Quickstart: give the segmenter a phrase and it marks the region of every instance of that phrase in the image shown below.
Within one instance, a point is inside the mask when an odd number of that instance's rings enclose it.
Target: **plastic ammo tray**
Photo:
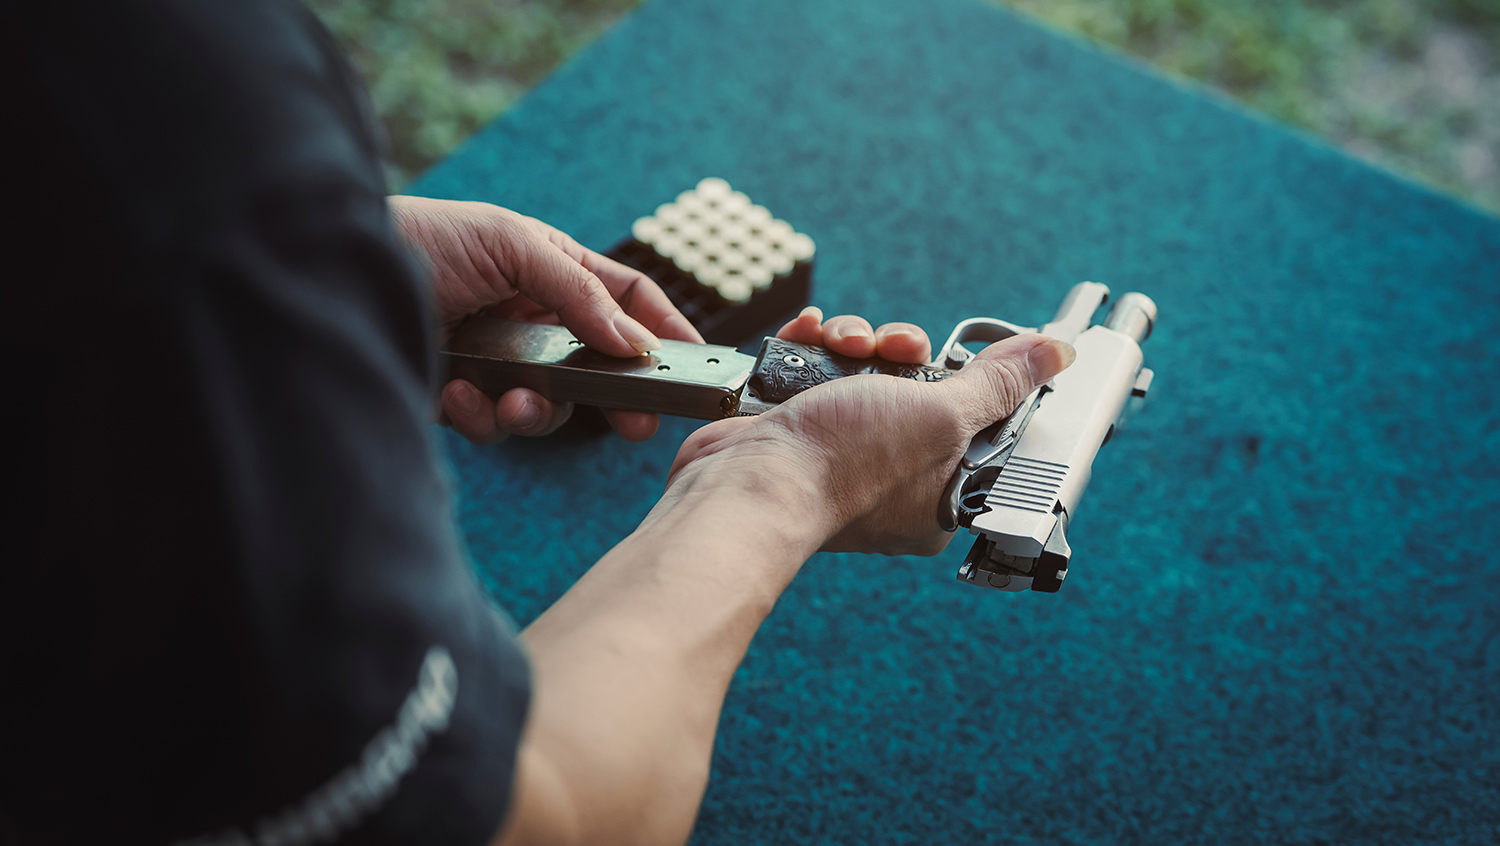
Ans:
[[[709,343],[734,346],[755,342],[789,318],[809,302],[814,246],[812,239],[780,220],[720,179],[710,177],[632,225],[633,237],[616,245],[606,255],[653,278]]]

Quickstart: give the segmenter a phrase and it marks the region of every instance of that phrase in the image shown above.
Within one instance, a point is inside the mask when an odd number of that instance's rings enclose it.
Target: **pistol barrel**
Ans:
[[[1138,343],[1143,342],[1150,334],[1156,321],[1157,311],[1155,303],[1146,295],[1136,292],[1130,292],[1123,295],[1110,309],[1103,323],[1105,327],[1130,337]]]

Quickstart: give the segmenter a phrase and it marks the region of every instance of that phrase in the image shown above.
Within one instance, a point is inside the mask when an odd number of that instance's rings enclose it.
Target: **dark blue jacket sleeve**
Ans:
[[[374,133],[357,82],[315,19],[293,2],[120,1],[31,5],[7,10],[18,45],[2,61],[23,148],[11,193],[25,220],[7,232],[10,256],[35,269],[11,277],[4,294],[5,378],[21,427],[5,484],[22,505],[8,515],[0,589],[0,658],[13,696],[0,736],[0,839],[9,842],[482,843],[496,833],[509,803],[514,757],[529,698],[528,670],[509,623],[484,599],[468,569],[431,439],[434,344],[429,293],[392,233]]]

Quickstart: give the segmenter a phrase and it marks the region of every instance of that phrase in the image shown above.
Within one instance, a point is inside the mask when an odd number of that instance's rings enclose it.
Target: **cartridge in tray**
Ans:
[[[737,346],[774,330],[777,320],[789,318],[809,301],[815,242],[719,178],[708,178],[634,223],[631,238],[615,246],[607,255],[652,277],[709,343]]]

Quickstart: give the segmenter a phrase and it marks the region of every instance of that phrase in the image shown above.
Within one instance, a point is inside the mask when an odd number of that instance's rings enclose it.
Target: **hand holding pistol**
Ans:
[[[1066,575],[1071,554],[1065,534],[1089,480],[1094,456],[1114,432],[1132,397],[1143,397],[1151,382],[1139,344],[1150,334],[1157,313],[1152,301],[1140,293],[1121,296],[1101,325],[1090,326],[1093,313],[1109,297],[1106,286],[1086,282],[1072,287],[1052,321],[1037,330],[986,317],[961,322],[929,365],[914,365],[842,356],[820,348],[767,337],[757,356],[744,355],[731,347],[664,341],[662,349],[629,360],[590,351],[562,327],[528,324],[477,316],[462,326],[444,350],[451,378],[466,379],[493,396],[515,387],[526,387],[555,402],[571,402],[713,420],[758,415],[814,387],[843,377],[873,373],[922,382],[941,382],[958,372],[983,346],[1017,335],[1038,332],[1071,343],[1078,353],[1074,365],[1031,393],[1011,414],[979,432],[970,442],[938,505],[937,523],[950,532],[962,527],[978,537],[959,570],[958,579],[974,585],[1009,590],[1057,591]]]

